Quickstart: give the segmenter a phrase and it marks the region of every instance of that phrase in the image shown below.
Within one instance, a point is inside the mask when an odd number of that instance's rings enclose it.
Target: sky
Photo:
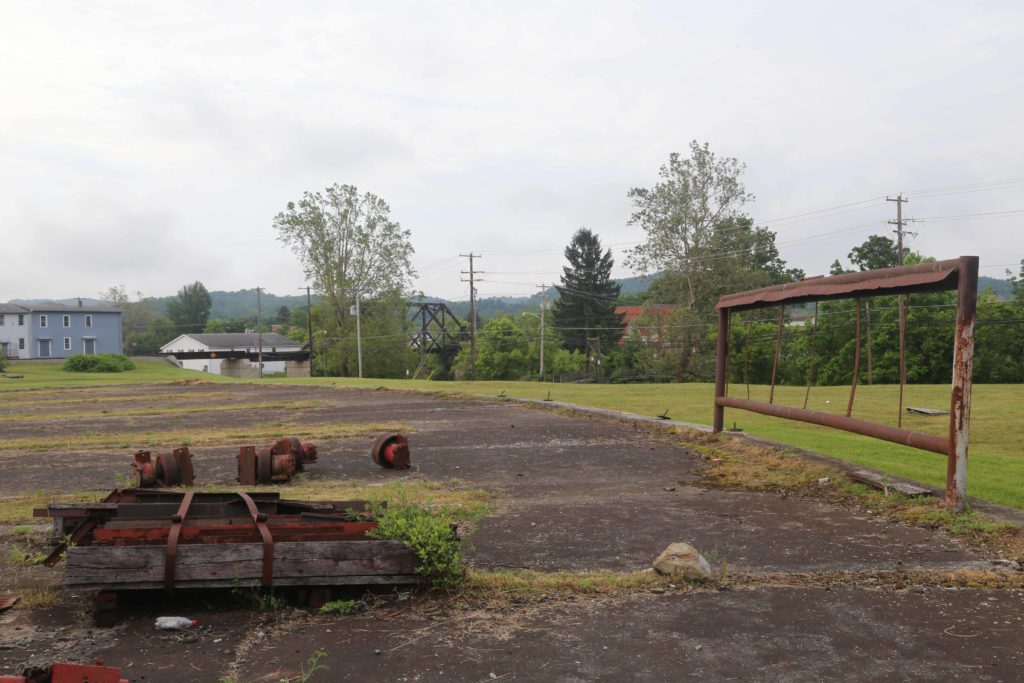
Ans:
[[[478,253],[479,296],[527,296],[557,279],[572,232],[587,226],[614,252],[616,277],[635,275],[624,264],[625,251],[645,239],[641,228],[629,225],[629,188],[652,186],[671,152],[686,153],[692,139],[745,164],[744,184],[757,198],[745,208],[758,224],[774,229],[783,259],[816,275],[872,234],[888,234],[896,206],[884,198],[904,192],[912,248],[939,258],[978,254],[983,275],[1001,277],[1024,257],[1024,3],[955,1],[821,2],[207,2],[0,2],[0,225],[3,229],[0,299],[93,297],[114,284],[148,296],[164,296],[197,279],[212,291],[263,288],[278,295],[296,294],[307,282],[299,259],[277,239],[272,220],[292,200],[338,182],[384,197],[395,220],[412,233],[417,291],[452,299],[468,299],[466,252]]]

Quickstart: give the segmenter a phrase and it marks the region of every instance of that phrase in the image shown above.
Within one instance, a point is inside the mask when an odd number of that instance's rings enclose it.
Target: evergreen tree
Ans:
[[[564,253],[570,265],[564,266],[560,285],[555,285],[560,295],[553,308],[554,327],[562,334],[565,349],[586,351],[588,338],[597,338],[603,350],[609,350],[622,338],[623,330],[622,315],[614,313],[620,292],[620,285],[611,280],[611,270],[614,264],[610,250],[602,252],[599,238],[587,228],[581,228],[573,236]]]

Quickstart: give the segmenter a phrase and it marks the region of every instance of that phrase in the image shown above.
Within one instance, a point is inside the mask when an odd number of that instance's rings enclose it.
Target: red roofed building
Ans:
[[[678,309],[678,305],[647,305],[643,306],[620,306],[615,308],[615,313],[623,316],[622,320],[625,326],[623,337],[620,344],[633,333],[637,334],[642,342],[659,342],[664,336],[664,327],[672,313]]]

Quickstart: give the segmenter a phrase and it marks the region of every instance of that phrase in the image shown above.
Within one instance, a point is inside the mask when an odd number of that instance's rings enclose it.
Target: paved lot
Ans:
[[[455,609],[443,601],[418,598],[397,603],[383,622],[378,609],[361,616],[331,618],[297,612],[275,622],[202,599],[185,603],[210,629],[181,639],[152,633],[150,617],[167,605],[142,606],[113,631],[93,630],[84,615],[55,610],[0,614],[0,671],[63,653],[124,665],[131,680],[214,680],[235,662],[242,680],[275,680],[297,673],[300,662],[321,647],[331,671],[311,680],[678,680],[689,677],[779,680],[947,679],[1014,680],[1024,679],[1024,591],[956,590],[919,586],[883,587],[855,581],[853,586],[768,588],[579,599],[567,602]],[[491,402],[454,400],[399,392],[276,387],[201,385],[94,389],[111,406],[204,402],[214,405],[312,401],[314,405],[284,415],[270,407],[211,412],[203,416],[74,417],[89,404],[64,403],[2,408],[17,416],[35,408],[55,415],[54,433],[107,430],[138,435],[181,426],[244,428],[267,423],[400,422],[410,425],[414,469],[403,473],[383,471],[369,462],[367,437],[321,441],[321,457],[310,473],[311,480],[457,479],[498,493],[498,512],[482,521],[466,543],[467,562],[480,569],[641,570],[670,542],[688,540],[734,570],[750,572],[844,572],[917,567],[932,571],[989,567],[988,558],[935,531],[915,528],[789,496],[704,490],[699,484],[703,461],[677,442],[621,423]],[[29,454],[0,449],[0,497],[38,488],[63,491],[112,487],[115,472],[126,472],[131,452],[143,442],[118,448],[56,449]],[[200,482],[231,483],[237,444],[193,449]],[[24,438],[40,433],[40,424],[14,421],[4,438]]]

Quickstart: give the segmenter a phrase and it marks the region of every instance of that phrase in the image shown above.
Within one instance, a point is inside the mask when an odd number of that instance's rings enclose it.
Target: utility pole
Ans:
[[[902,293],[898,298],[899,336],[899,405],[898,426],[902,426],[903,400],[903,391],[906,380],[906,351],[905,347],[906,331],[906,297]],[[908,202],[900,193],[896,198],[887,197],[886,201],[896,202],[897,216],[895,221],[891,220],[887,222],[896,226],[897,242],[897,266],[904,266],[903,230],[904,222],[902,215],[902,204]]]
[[[475,280],[475,276],[483,273],[474,270],[474,258],[480,258],[480,254],[475,254],[471,252],[468,254],[460,254],[460,257],[465,257],[469,258],[469,271],[460,271],[463,275],[468,274],[470,287],[470,309],[471,333],[471,378],[475,381],[477,376],[476,369],[476,343],[477,331],[475,301],[476,299]],[[464,278],[461,282],[468,282]]]
[[[538,286],[541,291],[540,316],[540,335],[539,366],[539,378],[542,383],[544,380],[544,356],[545,334],[545,319],[546,297],[546,285],[542,284]]]
[[[357,346],[357,355],[358,377],[363,378],[363,366],[361,342],[361,322],[360,299],[360,294],[357,289],[355,292],[355,302],[354,309],[356,320]]]
[[[314,376],[313,367],[314,369],[314,341],[312,329],[312,316],[310,287],[308,286],[304,287],[306,291],[307,297],[307,319],[308,335],[309,351],[310,377]],[[303,290],[303,287],[298,288]]]
[[[258,348],[258,376],[261,380],[263,377],[262,344],[262,330],[261,307],[261,287],[256,287],[257,297],[257,326]]]

